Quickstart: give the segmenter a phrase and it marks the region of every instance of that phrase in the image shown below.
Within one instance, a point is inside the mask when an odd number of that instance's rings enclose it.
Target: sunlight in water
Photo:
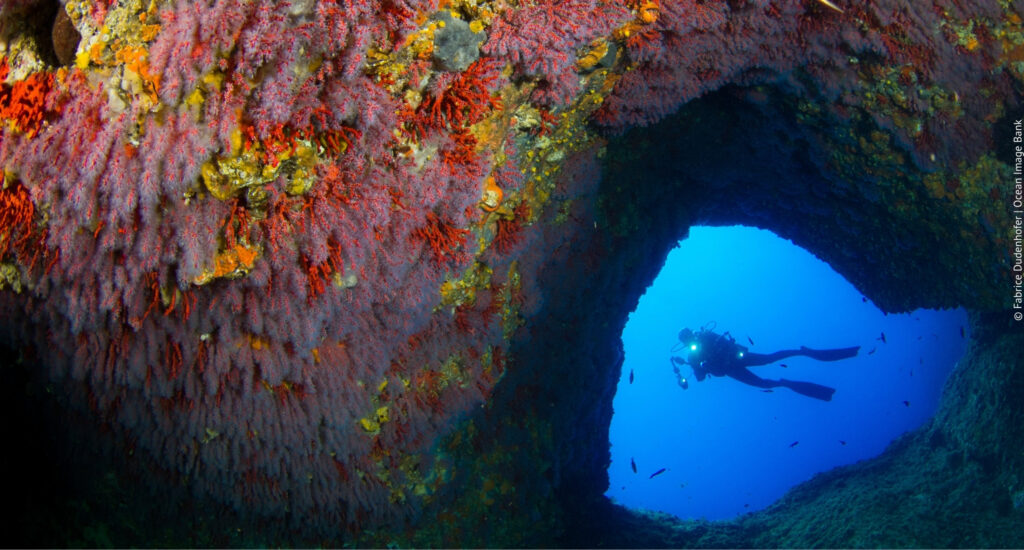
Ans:
[[[738,227],[696,227],[669,255],[660,274],[642,298],[623,331],[625,357],[610,432],[612,458],[608,496],[625,506],[669,512],[685,518],[725,519],[768,506],[791,487],[822,471],[879,455],[894,438],[925,423],[936,410],[944,381],[966,348],[964,311],[922,311],[886,316],[844,278],[808,252],[766,230]],[[725,377],[710,376],[699,383],[688,365],[680,369],[688,387],[684,390],[673,373],[670,356],[680,355],[677,335],[685,326],[695,330],[707,325],[719,333],[728,332],[751,352],[770,353],[781,349],[861,347],[858,357],[829,363],[798,356],[750,369],[761,378],[812,382],[837,389],[830,402],[804,397],[782,387],[765,390]]]

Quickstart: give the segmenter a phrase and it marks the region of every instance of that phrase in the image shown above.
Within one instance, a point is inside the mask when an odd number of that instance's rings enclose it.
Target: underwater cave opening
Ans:
[[[728,519],[767,507],[793,487],[817,473],[879,455],[893,439],[928,422],[937,409],[945,381],[968,346],[967,318],[965,310],[918,310],[904,314],[885,314],[826,263],[807,251],[769,231],[743,226],[721,227],[695,226],[669,255],[659,275],[643,295],[622,332],[625,355],[610,428],[611,459],[607,497],[626,507],[666,512],[683,518]],[[706,325],[720,335],[727,332],[750,353],[763,354],[805,346],[816,349],[861,347],[856,357],[824,362],[798,355],[748,369],[763,379],[809,382],[837,389],[829,402],[801,395],[786,387],[758,388],[725,376],[709,376],[698,382],[690,365],[681,365],[680,376],[686,380],[685,390],[673,370],[672,356],[684,356],[677,336],[684,327],[698,331]]]

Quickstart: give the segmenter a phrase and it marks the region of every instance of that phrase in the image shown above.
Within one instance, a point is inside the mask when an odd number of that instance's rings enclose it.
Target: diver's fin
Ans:
[[[801,354],[820,361],[835,361],[854,357],[859,353],[860,346],[845,348],[821,350],[813,349],[801,346]]]
[[[832,397],[836,390],[833,388],[809,382],[795,381],[784,379],[779,380],[780,385],[788,388],[799,394],[809,397],[825,401],[831,401]]]

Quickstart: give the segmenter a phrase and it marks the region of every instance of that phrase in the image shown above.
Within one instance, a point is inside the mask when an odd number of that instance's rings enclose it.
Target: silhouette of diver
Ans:
[[[766,365],[791,356],[804,356],[821,361],[835,361],[856,356],[861,346],[837,349],[821,350],[802,347],[797,350],[782,350],[768,354],[753,353],[735,341],[727,332],[721,336],[706,327],[695,333],[686,327],[679,334],[679,339],[684,347],[685,357],[672,357],[671,361],[680,386],[686,389],[689,385],[679,371],[679,366],[689,364],[699,382],[707,376],[726,376],[755,387],[762,388],[786,387],[799,394],[829,402],[836,389],[813,383],[783,379],[775,380],[764,379],[749,371],[748,367]]]

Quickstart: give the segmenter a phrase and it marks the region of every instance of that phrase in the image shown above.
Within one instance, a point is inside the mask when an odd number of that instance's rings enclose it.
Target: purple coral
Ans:
[[[6,327],[7,335],[53,342],[40,351],[54,379],[91,395],[91,411],[110,420],[120,441],[130,441],[154,471],[191,478],[196,489],[226,503],[245,504],[262,514],[280,514],[287,505],[298,518],[316,513],[315,523],[325,528],[379,518],[406,476],[395,464],[378,464],[372,456],[382,440],[397,453],[413,453],[431,443],[433,430],[480,399],[487,388],[471,382],[483,367],[478,357],[452,357],[453,316],[432,316],[443,278],[466,269],[475,247],[465,235],[488,159],[472,156],[457,170],[437,160],[419,167],[392,152],[401,102],[360,70],[367,47],[401,39],[424,6],[390,2],[296,3],[178,2],[158,15],[162,27],[149,51],[149,67],[161,77],[157,110],[135,101],[122,113],[113,112],[105,91],[76,71],[59,85],[51,100],[62,104],[63,115],[31,138],[5,131],[0,147],[2,165],[18,170],[35,203],[51,206],[46,224],[52,263],[37,277],[32,297],[1,295],[2,309],[25,308],[28,322],[21,328]],[[266,206],[250,216],[240,199],[216,200],[203,189],[201,168],[236,153],[238,134],[247,135],[246,147],[287,150],[297,138],[325,144],[322,161],[308,169],[313,186],[301,195],[289,193],[284,176],[258,184]],[[237,251],[256,257],[247,276],[198,284],[202,276]],[[426,227],[462,236],[442,262],[437,262]],[[499,344],[502,338],[496,324],[474,336],[475,350]],[[438,375],[449,361],[458,361],[461,381]],[[397,514],[413,514],[415,501]]]
[[[485,54],[506,59],[514,63],[518,75],[539,78],[535,99],[540,103],[558,105],[566,104],[579,90],[579,80],[575,71],[576,49],[588,46],[592,40],[609,34],[615,27],[628,19],[628,11],[612,2],[597,2],[593,0],[572,0],[564,2],[537,0],[518,9],[506,11],[496,20],[482,49]]]

